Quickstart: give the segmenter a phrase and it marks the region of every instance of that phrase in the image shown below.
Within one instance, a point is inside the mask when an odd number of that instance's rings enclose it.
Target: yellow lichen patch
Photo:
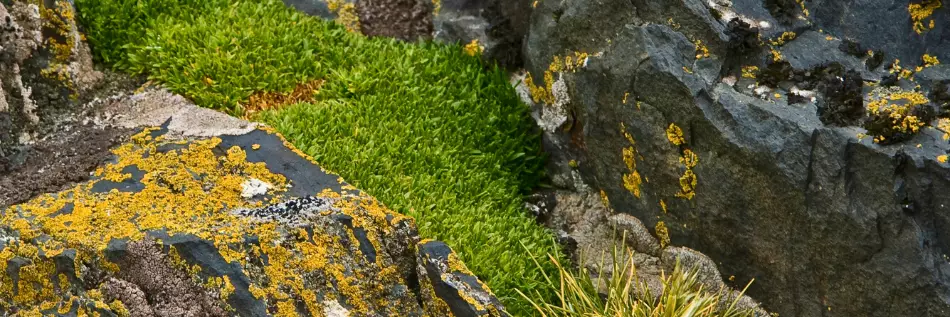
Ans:
[[[708,47],[700,40],[695,40],[694,43],[696,51],[696,53],[695,57],[697,60],[710,57],[710,53]]]
[[[755,79],[759,69],[757,66],[745,66],[743,67],[742,68],[742,77],[747,78]]]
[[[621,179],[624,187],[626,189],[638,199],[641,197],[641,192],[640,188],[643,179],[636,169],[637,168],[636,159],[638,154],[635,147],[636,143],[632,135],[627,132],[625,125],[622,123],[620,124],[622,135],[627,139],[631,146],[622,149],[622,159],[627,169],[627,173],[623,174]]]
[[[254,114],[267,110],[278,109],[294,104],[304,102],[313,102],[320,89],[324,82],[323,80],[315,80],[306,83],[298,84],[293,91],[286,93],[267,91],[260,91],[253,94],[249,97],[246,105],[244,105],[244,118],[251,119]]]
[[[668,213],[668,208],[666,203],[662,198],[659,202],[660,207],[664,214]]]
[[[908,69],[904,69],[900,64],[900,60],[899,59],[895,59],[890,68],[889,73],[894,74],[898,74],[899,78],[910,79],[913,75],[913,71],[912,71]]]
[[[601,189],[600,192],[601,200],[604,206],[609,209],[610,207],[609,197],[607,195],[605,191]]]
[[[912,111],[915,107],[928,104],[929,100],[922,94],[918,92],[905,91],[886,93],[878,96],[868,103],[867,107],[869,114],[873,117],[888,117],[892,124],[890,129],[898,132],[910,134],[918,132],[927,123],[921,121],[917,116],[913,115]],[[877,137],[876,142],[881,142],[885,140],[882,135]]]
[[[675,123],[671,123],[666,130],[666,134],[669,141],[673,144],[677,146],[683,145],[687,142],[684,137],[683,132]]]
[[[343,0],[327,0],[327,4],[330,11],[337,15],[336,21],[347,28],[347,30],[354,33],[360,33],[360,23],[354,3],[348,3]]]
[[[629,96],[630,95],[629,92],[625,92],[623,96],[622,101],[623,104],[627,104]]]
[[[474,56],[481,55],[484,50],[484,46],[480,45],[478,39],[473,39],[472,41],[467,44],[463,47],[463,51],[468,55],[470,56]]]
[[[785,44],[789,41],[794,40],[797,36],[798,35],[794,32],[784,32],[782,35],[775,39],[770,41],[770,44],[774,46],[780,46]]]
[[[109,304],[109,308],[114,312],[120,317],[128,317],[130,316],[130,312],[122,302],[117,300],[115,300]]]
[[[624,188],[633,194],[636,198],[640,198],[641,196],[640,186],[642,182],[641,177],[637,171],[632,171],[634,172],[628,174],[624,174],[622,178]]]
[[[941,155],[937,157],[937,160],[941,163],[947,163],[948,161],[948,155]]]
[[[669,231],[664,221],[660,221],[655,225],[655,230],[656,234],[661,246],[661,248],[665,248],[666,246],[670,245],[671,240],[670,238]]]
[[[433,8],[433,15],[437,15],[440,13],[442,5],[442,1],[440,0],[432,0]]]
[[[19,291],[14,294],[12,282],[6,274],[0,274],[0,301],[24,307],[43,305],[47,302],[59,303],[61,309],[69,305],[68,296],[82,294],[62,293],[69,285],[54,286],[53,280],[63,283],[69,279],[57,278],[56,264],[40,250],[49,250],[51,255],[65,248],[76,249],[76,268],[95,264],[109,271],[117,271],[118,267],[104,260],[103,251],[111,240],[141,241],[149,230],[162,230],[171,235],[188,234],[212,242],[226,260],[243,266],[258,265],[264,273],[252,276],[250,288],[252,294],[280,312],[295,313],[284,309],[288,303],[301,302],[308,308],[320,308],[312,288],[336,287],[354,312],[369,314],[369,300],[378,301],[385,298],[385,290],[377,283],[360,283],[380,268],[381,262],[366,262],[366,269],[344,266],[336,261],[355,251],[344,248],[338,237],[317,226],[312,233],[282,229],[276,220],[252,219],[228,212],[233,209],[260,207],[262,202],[245,200],[241,194],[245,183],[253,178],[273,185],[267,194],[276,198],[284,195],[289,181],[284,176],[272,173],[264,163],[248,162],[246,153],[240,147],[231,147],[222,155],[216,153],[222,141],[217,138],[194,141],[182,149],[165,152],[157,150],[166,143],[161,136],[153,139],[148,128],[112,151],[117,159],[97,172],[101,178],[74,187],[60,194],[41,196],[25,204],[11,207],[4,212],[0,223],[19,234],[17,241],[0,250],[0,272],[4,272],[9,259],[21,257],[32,261],[19,269]],[[405,216],[393,214],[375,200],[365,196],[346,197],[326,190],[316,196],[332,199],[334,209],[353,218],[353,226],[367,229],[366,237],[375,249],[380,250],[379,235],[397,222],[408,220]],[[141,190],[134,192],[92,192],[95,184],[116,178],[125,168],[133,166],[142,171]],[[208,277],[201,282],[225,299],[236,290],[227,276]],[[202,270],[201,266],[186,263],[172,245],[167,256],[175,267],[197,277]],[[313,273],[327,275],[327,285],[306,285],[301,277]],[[98,306],[109,307],[97,291],[87,291],[84,297],[95,301]],[[243,242],[247,236],[258,237],[260,246],[246,247]],[[247,262],[256,258],[267,258],[267,265]],[[389,273],[387,283],[395,283],[401,277]],[[68,213],[60,212],[67,204],[73,208]],[[41,233],[52,239],[36,239]],[[357,241],[350,231],[347,240]]]
[[[681,191],[675,195],[678,197],[684,199],[691,200],[695,195],[695,188],[697,184],[697,178],[695,174],[691,169],[687,169],[684,173],[679,180]]]
[[[924,63],[924,67],[930,67],[935,66],[940,64],[940,63],[939,59],[935,56],[929,55],[930,54],[925,54],[921,57]]]
[[[537,85],[530,71],[527,75],[524,82],[529,89],[532,99],[535,103],[539,103],[543,102],[550,105],[556,102],[553,92],[553,85],[555,81],[555,75],[564,72],[574,72],[585,66],[590,56],[588,53],[580,52],[574,52],[573,54],[562,57],[555,55],[544,74],[544,80],[543,85]]]
[[[943,141],[950,141],[950,119],[944,118],[940,118],[937,123],[936,128],[944,133],[942,137]]]
[[[684,149],[682,157],[680,157],[680,161],[687,169],[691,169],[698,165],[699,161],[699,157],[694,152],[689,149]]]
[[[800,6],[803,13],[805,17],[808,17],[810,14],[809,10],[807,9],[805,4],[805,0],[796,0],[796,1]]]
[[[780,51],[777,50],[773,48],[774,49],[770,49],[770,53],[772,56],[773,61],[776,62],[780,61],[784,58]]]
[[[928,19],[936,9],[942,8],[942,4],[941,0],[924,0],[920,3],[912,3],[908,5],[908,11],[910,14],[914,29],[917,34],[922,34],[934,28],[935,25],[934,20],[930,20],[927,25],[924,24],[924,20]]]
[[[693,74],[693,71],[687,67],[685,66],[682,67],[682,68],[685,73],[689,74]]]

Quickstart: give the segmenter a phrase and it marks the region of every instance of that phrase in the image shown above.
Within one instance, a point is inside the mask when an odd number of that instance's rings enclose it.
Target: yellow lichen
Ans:
[[[944,133],[942,137],[943,141],[950,141],[950,119],[944,118],[940,118],[937,123],[936,128]]]
[[[348,3],[343,0],[327,0],[327,4],[330,11],[337,15],[336,21],[345,27],[349,31],[355,33],[360,33],[360,22],[354,3]]]
[[[888,93],[871,100],[867,106],[868,111],[871,116],[885,116],[891,119],[892,125],[891,129],[898,132],[911,134],[919,131],[919,129],[925,126],[927,122],[922,122],[918,117],[912,114],[912,111],[915,107],[928,104],[929,100],[922,94],[918,92],[906,91],[898,91],[900,92]],[[883,136],[880,136],[874,141],[881,142],[885,140]]]
[[[473,40],[464,46],[463,49],[466,54],[470,56],[474,56],[481,55],[484,50],[484,46],[480,45],[478,39],[473,39]]]
[[[776,62],[780,61],[784,58],[780,51],[771,48],[770,53],[772,56],[773,61]]]
[[[668,213],[667,205],[665,201],[662,198],[659,202],[660,207],[664,214]]]
[[[794,40],[797,36],[798,35],[794,32],[784,32],[782,35],[775,39],[770,41],[770,44],[774,46],[780,46],[785,44],[789,41]]]
[[[675,195],[678,197],[684,199],[691,200],[695,195],[695,188],[697,184],[697,178],[694,172],[690,169],[686,169],[686,170],[679,180],[681,191]]]
[[[625,92],[623,96],[622,102],[623,104],[627,104],[629,96],[629,92]]]
[[[604,206],[609,209],[610,207],[609,199],[605,191],[601,189],[600,192],[601,200]]]
[[[941,155],[937,157],[937,160],[941,163],[947,163],[948,161],[948,155]]]
[[[666,134],[669,141],[673,144],[677,146],[683,145],[687,142],[684,137],[683,132],[675,123],[671,123],[666,130]]]
[[[929,67],[939,65],[940,63],[939,59],[935,56],[932,56],[928,54],[923,54],[922,59],[924,63],[924,67]]]
[[[796,0],[796,1],[800,6],[803,13],[805,17],[808,17],[810,14],[809,10],[807,9],[805,4],[805,0]]]
[[[745,66],[743,67],[742,68],[742,77],[747,78],[755,79],[759,69],[757,66]]]
[[[65,247],[78,250],[76,268],[95,263],[109,271],[119,269],[105,260],[102,252],[111,240],[139,241],[146,238],[145,231],[163,230],[170,234],[190,234],[213,243],[227,261],[248,267],[248,259],[266,257],[269,264],[263,266],[263,275],[251,280],[250,292],[281,313],[296,313],[286,305],[299,301],[309,308],[320,308],[317,298],[300,277],[315,271],[325,274],[354,312],[369,314],[368,301],[386,297],[379,284],[358,282],[375,271],[356,270],[338,263],[328,264],[331,259],[341,259],[353,250],[337,247],[343,245],[338,236],[322,232],[292,232],[294,239],[287,240],[275,221],[258,221],[227,212],[232,209],[260,207],[263,203],[244,199],[241,195],[245,181],[256,179],[274,185],[267,195],[282,197],[289,183],[284,176],[272,173],[264,163],[248,162],[246,153],[239,147],[228,148],[223,156],[214,153],[222,141],[217,138],[194,141],[181,150],[166,152],[157,151],[167,141],[151,137],[152,129],[147,129],[112,151],[117,159],[98,171],[100,178],[74,187],[59,194],[41,196],[25,204],[12,207],[3,214],[0,223],[18,233],[21,241],[31,241],[40,232],[53,238],[43,241],[33,240],[39,247],[24,243],[15,243],[0,250],[0,271],[4,271],[7,260],[16,257],[31,259],[32,263],[19,269],[19,292],[14,294],[12,283],[6,274],[0,274],[0,301],[26,307],[59,303],[60,309],[70,305],[58,292],[69,285],[54,286],[53,281],[69,281],[57,276],[56,266],[48,256],[40,255],[39,249],[56,252]],[[389,230],[390,224],[407,218],[390,212],[375,200],[364,196],[343,198],[339,193],[327,191],[316,195],[335,199],[334,207],[353,218],[353,225],[362,228],[379,228],[367,231],[369,242],[379,249],[379,234],[374,230]],[[133,165],[145,174],[139,181],[144,188],[137,192],[112,191],[101,193],[91,191],[96,183],[120,177],[121,171]],[[235,291],[228,276],[210,277],[204,284],[216,290],[223,300]],[[176,248],[170,247],[167,257],[175,267],[197,277],[202,268],[183,261]],[[96,290],[84,294],[98,306],[109,307]],[[261,247],[245,248],[242,244],[246,236],[257,236]],[[60,212],[67,204],[73,207],[70,213]],[[387,278],[399,280],[400,276],[389,274]],[[350,231],[349,241],[357,241]],[[368,263],[371,269],[379,263]]]
[[[636,143],[632,135],[627,132],[625,125],[622,122],[620,125],[622,134],[627,139],[631,146],[622,149],[622,159],[627,169],[627,173],[623,174],[621,178],[623,186],[626,189],[637,198],[641,198],[641,192],[640,187],[642,183],[642,178],[637,169],[636,159],[637,155],[636,149],[635,147]]]
[[[670,245],[671,240],[670,238],[669,231],[664,221],[658,221],[655,227],[655,231],[660,244],[662,249],[666,247],[666,246]]]
[[[913,23],[913,27],[916,33],[922,34],[935,27],[934,20],[931,20],[925,27],[924,20],[930,17],[936,9],[942,8],[942,4],[941,0],[924,0],[920,3],[912,3],[908,5],[908,11],[911,17]]]
[[[695,57],[697,60],[710,57],[710,53],[708,47],[700,40],[695,40],[694,43],[696,51],[696,53]]]
[[[442,5],[442,1],[440,0],[432,0],[433,8],[433,15],[437,15],[440,13]]]

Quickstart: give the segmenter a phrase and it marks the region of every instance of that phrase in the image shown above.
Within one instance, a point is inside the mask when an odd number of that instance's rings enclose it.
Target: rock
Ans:
[[[285,4],[309,15],[335,21],[343,25],[351,32],[359,32],[368,36],[380,36],[396,38],[407,41],[411,41],[431,39],[433,30],[432,16],[433,10],[433,2],[429,0],[282,0]]]
[[[279,315],[376,316],[419,316],[445,305],[457,316],[506,316],[498,299],[466,269],[447,245],[435,242],[420,242],[413,219],[396,213],[319,166],[272,130],[221,115],[204,114],[193,104],[162,89],[146,89],[138,93],[103,100],[100,117],[89,119],[101,126],[119,126],[140,131],[110,152],[88,180],[1,210],[0,220],[0,297],[2,314],[99,314],[105,316],[261,316]],[[196,114],[210,116],[208,121],[187,119]],[[154,122],[165,122],[161,127],[133,127]],[[255,195],[246,195],[249,184],[257,184]]]
[[[510,68],[516,68],[522,65],[521,47],[528,28],[533,0],[440,0],[439,8],[435,13],[433,19],[435,39],[448,43],[458,43],[465,44],[475,41],[484,48],[483,56],[490,60],[497,61],[500,65]]]
[[[420,277],[422,299],[424,299],[424,309],[429,316],[508,316],[498,299],[493,296],[487,286],[480,282],[474,275],[458,258],[456,254],[444,243],[436,241],[423,241],[418,244],[418,273]]]
[[[75,10],[69,1],[46,1],[42,6],[24,0],[0,3],[0,170],[11,169],[10,162],[13,156],[21,156],[21,147],[42,138],[43,135],[61,113],[73,111],[81,104],[80,100],[92,90],[103,77],[102,73],[94,69],[90,52],[74,20]]]
[[[549,218],[584,219],[569,227],[607,227],[614,211],[634,216],[663,244],[667,233],[670,245],[702,252],[689,254],[707,267],[714,264],[719,273],[704,268],[704,280],[715,285],[722,276],[735,276],[724,283],[738,289],[754,278],[748,294],[771,312],[792,316],[945,316],[950,314],[950,276],[948,215],[950,180],[950,165],[937,159],[950,152],[942,126],[950,116],[945,112],[947,72],[931,58],[946,59],[945,18],[946,6],[922,20],[927,29],[918,36],[907,3],[858,5],[850,1],[610,1],[541,1],[534,10],[523,50],[528,76],[519,88],[544,133],[544,148],[550,155],[549,172],[556,186],[586,194],[602,191],[609,208],[564,208],[560,200]],[[586,229],[577,233],[555,221],[551,226],[569,232],[583,249],[585,244],[608,246],[614,241],[585,242]],[[909,109],[894,118],[860,104]],[[879,88],[889,69],[895,69],[894,88]],[[881,55],[886,66],[901,58],[900,67],[871,67]],[[892,119],[884,129],[874,128],[872,122],[885,116]],[[553,84],[563,85],[566,96],[553,98]],[[565,116],[555,122],[548,112]],[[676,249],[662,248],[660,258]],[[857,47],[874,52],[857,55]]]
[[[433,2],[429,0],[360,0],[355,3],[359,19],[362,33],[368,36],[379,36],[390,37],[408,41],[413,41],[421,39],[430,39],[433,30],[432,22]]]

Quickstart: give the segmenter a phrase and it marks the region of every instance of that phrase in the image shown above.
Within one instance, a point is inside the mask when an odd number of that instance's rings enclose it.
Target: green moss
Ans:
[[[525,216],[521,194],[536,185],[542,173],[538,135],[531,133],[530,118],[501,70],[487,70],[478,57],[467,56],[461,47],[428,43],[407,43],[381,38],[367,38],[346,31],[345,27],[299,14],[276,0],[246,1],[204,0],[77,0],[81,18],[97,57],[124,71],[147,74],[173,91],[189,97],[199,105],[241,115],[248,97],[259,91],[289,92],[300,83],[326,80],[313,101],[261,113],[259,118],[275,127],[304,152],[397,211],[415,217],[422,236],[446,241],[479,277],[491,287],[515,316],[531,314],[529,305],[516,295],[515,288],[531,293],[540,288],[544,277],[520,245],[537,254],[554,253],[555,244],[549,233]]]

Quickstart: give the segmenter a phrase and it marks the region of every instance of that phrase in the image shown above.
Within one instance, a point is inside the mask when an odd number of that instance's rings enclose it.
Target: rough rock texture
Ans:
[[[435,39],[449,43],[458,43],[465,44],[477,40],[479,45],[484,47],[483,56],[506,67],[515,68],[522,66],[521,47],[529,25],[532,1],[528,0],[441,0],[439,8],[433,18]]]
[[[519,87],[545,134],[545,147],[551,158],[549,171],[556,185],[569,190],[601,192],[611,211],[635,216],[662,241],[700,251],[714,262],[722,276],[736,276],[726,284],[740,288],[755,278],[748,295],[782,316],[946,316],[950,314],[950,180],[946,84],[950,77],[938,60],[950,61],[947,38],[948,8],[937,1],[888,2],[735,0],[539,1],[533,12],[523,54],[529,75]],[[662,260],[681,249],[666,247],[658,257]]]
[[[358,32],[370,36],[384,36],[409,41],[431,39],[433,31],[432,15],[435,4],[430,0],[282,0],[285,4],[309,15],[321,17],[325,19],[334,20],[343,25],[353,32]]]
[[[408,41],[431,38],[432,30],[432,16],[433,4],[431,0],[358,0],[356,4],[356,9],[359,19],[362,33],[369,36],[382,36],[395,38]]]
[[[79,104],[79,97],[94,87],[103,75],[94,69],[91,56],[74,20],[75,12],[69,1],[43,1],[41,7],[24,0],[0,3],[0,159],[12,154],[17,146],[28,143],[37,137],[41,126],[57,114],[69,110]]]
[[[724,289],[727,293],[722,299],[723,305],[731,305],[741,293],[726,286],[715,263],[703,254],[688,248],[670,246],[654,237],[648,228],[638,219],[630,215],[611,211],[604,204],[600,195],[585,188],[579,191],[554,190],[535,194],[527,207],[531,210],[536,210],[539,222],[556,231],[562,245],[569,246],[566,251],[573,256],[572,260],[576,265],[585,267],[594,274],[595,279],[605,278],[613,275],[613,267],[610,263],[612,249],[621,243],[630,251],[634,252],[632,259],[637,270],[638,278],[647,285],[651,294],[660,295],[663,289],[662,275],[673,271],[678,261],[685,268],[697,270],[699,280],[707,289],[714,290]],[[737,308],[753,310],[760,316],[768,315],[757,302],[746,296],[737,301]],[[606,283],[597,285],[605,287]],[[601,273],[605,276],[595,276]]]
[[[38,195],[26,202],[0,210],[0,277],[0,314],[43,314],[68,316],[98,313],[102,316],[423,316],[426,312],[447,310],[452,313],[438,316],[506,316],[497,298],[466,269],[448,247],[438,242],[420,242],[412,218],[397,214],[320,167],[270,129],[214,113],[206,113],[189,102],[162,89],[146,89],[137,93],[98,100],[102,113],[88,120],[95,125],[140,130],[104,157],[97,152],[88,158],[101,163],[89,180],[49,195]],[[159,128],[137,127],[163,121]],[[210,120],[192,120],[198,114]]]

